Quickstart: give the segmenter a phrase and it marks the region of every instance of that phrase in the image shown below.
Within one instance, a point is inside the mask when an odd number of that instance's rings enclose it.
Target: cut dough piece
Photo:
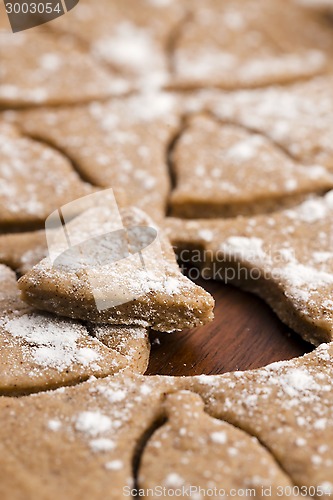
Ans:
[[[256,439],[229,424],[213,418],[204,412],[204,404],[202,399],[196,394],[187,391],[183,391],[168,395],[165,403],[168,419],[167,423],[157,430],[147,444],[141,458],[138,479],[138,486],[146,491],[158,491],[158,487],[165,487],[166,491],[181,488],[192,488],[192,495],[195,499],[195,491],[225,491],[225,496],[229,496],[232,491],[246,488],[253,491],[252,495],[258,498],[265,498],[263,488],[271,488],[273,498],[277,498],[277,488],[292,487],[291,481],[282,471],[273,458],[259,443]],[[289,498],[287,494],[281,497]],[[220,499],[224,496],[220,493]]]
[[[188,88],[215,86],[228,89],[251,87],[290,82],[314,76],[329,70],[333,47],[331,31],[322,19],[295,5],[278,0],[227,0],[222,3],[218,0],[198,0],[192,3],[192,15],[182,28],[173,49],[174,86],[182,86]]]
[[[123,329],[115,326],[103,327],[104,337],[98,340],[98,331],[74,321],[34,311],[20,300],[15,274],[7,266],[0,265],[1,286],[0,295],[0,394],[19,395],[78,383],[92,376],[101,377],[121,371],[127,370],[143,373],[147,367],[150,347],[146,330],[133,328],[126,331],[128,342],[125,341]],[[106,347],[102,341],[109,337],[113,340]],[[96,335],[97,339],[90,336],[89,331]]]
[[[0,405],[3,424],[0,429],[0,464],[4,479],[0,482],[0,493],[2,498],[26,496],[28,491],[33,498],[43,492],[43,496],[90,499],[103,499],[107,490],[109,499],[118,500],[125,495],[131,496],[131,489],[136,487],[133,466],[138,460],[147,435],[166,416],[163,401],[166,395],[177,390],[185,383],[193,383],[191,379],[163,377],[146,377],[117,375],[103,380],[87,382],[76,387],[30,396],[19,400],[14,398],[1,398]],[[257,441],[229,425],[221,423],[212,424],[212,418],[202,416],[200,420],[203,438],[216,427],[215,444],[211,443],[215,450],[223,447],[224,429],[228,439],[236,441],[242,451],[242,443],[246,451],[231,458],[236,465],[229,483],[246,487],[245,479],[251,477],[254,483],[254,469],[259,473],[258,484],[270,477],[279,477],[282,485],[290,485],[289,481],[265,450]],[[186,449],[182,455],[175,442],[174,459],[186,458]],[[155,477],[148,478],[153,483],[164,470],[160,466]],[[210,461],[206,469],[216,471],[217,465]],[[195,467],[195,455],[186,468]],[[163,450],[156,447],[154,451],[160,455],[162,460]],[[256,462],[246,460],[248,451],[250,457],[256,458]],[[178,475],[170,474],[169,481],[174,481]],[[201,486],[207,485],[207,477]],[[206,452],[200,447],[201,454]],[[168,458],[172,459],[172,450]],[[170,488],[177,486],[171,483]],[[239,466],[243,475],[239,474]],[[214,380],[219,378],[207,377]]]
[[[0,125],[0,174],[1,178],[0,193],[0,229],[13,230],[20,228],[41,226],[50,213],[65,203],[93,192],[94,188],[82,181],[72,167],[68,159],[52,148],[23,136],[12,126],[4,123]]]
[[[74,108],[51,110],[38,110],[17,116],[17,120],[27,133],[52,143],[72,159],[83,178],[97,186],[125,189],[129,204],[142,208],[154,218],[161,218],[165,214],[170,185],[167,161],[167,152],[168,146],[179,126],[177,100],[173,95],[164,93],[148,93],[105,103],[93,103],[88,106]]]
[[[117,375],[101,380],[94,380],[72,387],[22,398],[0,398],[2,424],[0,431],[0,467],[4,474],[0,486],[1,497],[26,496],[28,491],[33,498],[42,491],[46,497],[63,495],[67,498],[105,498],[105,490],[112,499],[120,499],[126,486],[129,490],[134,486],[133,464],[140,463],[140,451],[144,449],[141,464],[141,481],[157,482],[164,471],[162,467],[145,479],[145,467],[153,463],[148,455],[154,454],[165,467],[169,463],[183,472],[181,476],[174,468],[167,481],[184,480],[185,471],[196,469],[198,457],[205,455],[206,449],[201,445],[191,457],[191,449],[203,438],[219,457],[225,452],[235,466],[226,479],[236,485],[254,472],[258,472],[258,485],[270,475],[273,480],[278,476],[282,485],[289,485],[288,474],[295,485],[313,487],[332,493],[331,473],[333,429],[331,415],[333,406],[332,391],[332,346],[323,345],[313,353],[297,360],[273,364],[267,368],[245,373],[237,372],[221,376],[171,377],[146,377],[135,375]],[[216,423],[195,406],[197,396],[185,394],[192,401],[184,400],[183,389],[198,392],[205,402],[207,412],[215,418],[223,419],[259,438],[277,460],[284,474],[261,445],[242,432],[223,422]],[[170,421],[151,438],[144,450],[147,437],[166,417],[166,408]],[[206,486],[210,471],[216,472],[217,464],[210,458],[202,486]],[[188,439],[198,417],[200,432]],[[157,445],[169,435],[168,449]],[[240,441],[246,444],[244,453],[237,453],[242,448]],[[278,498],[278,491],[272,491],[272,498]],[[249,454],[257,459],[247,460]],[[226,470],[220,468],[221,475]]]
[[[85,383],[78,386],[21,398],[0,398],[0,405],[2,420],[0,431],[0,465],[3,476],[0,486],[0,498],[58,498],[90,500],[104,500],[106,492],[109,500],[118,500],[124,497],[124,487],[129,491],[129,497],[134,486],[133,469],[133,461],[145,433],[160,417],[163,412],[161,403],[164,397],[164,391],[169,391],[173,384],[166,379],[150,379],[134,377],[122,377],[117,376]]]
[[[168,232],[173,244],[177,247],[181,258],[183,250],[188,262],[197,262],[205,276],[224,280],[256,293],[268,303],[284,323],[291,327],[307,340],[315,344],[333,340],[333,190],[324,197],[309,200],[295,208],[283,211],[270,216],[258,216],[250,218],[240,217],[229,220],[206,220],[190,221],[171,219],[167,221]],[[197,254],[194,261],[191,249]]]
[[[194,377],[188,385],[189,389],[200,393],[206,404],[206,411],[217,418],[224,419],[254,436],[271,452],[283,469],[291,478],[295,485],[314,488],[311,496],[318,498],[330,498],[333,493],[332,471],[333,455],[332,451],[333,435],[333,423],[332,419],[333,403],[332,381],[333,373],[333,343],[320,345],[314,352],[303,357],[289,361],[279,362],[258,370],[245,372],[236,372],[215,377],[203,376]]]
[[[260,135],[251,133],[239,126],[221,124],[210,118],[200,116],[191,120],[176,144],[173,155],[174,174],[176,178],[176,187],[171,196],[172,215],[188,218],[221,217],[268,212],[288,206],[296,205],[310,193],[321,193],[333,188],[333,175],[320,166],[305,167],[296,163],[271,141]]]
[[[39,231],[8,234],[0,234],[0,263],[4,264],[8,266],[20,275],[24,274],[40,261],[47,256],[47,243],[44,229]]]
[[[63,30],[76,35],[88,45],[93,56],[119,71],[132,87],[139,87],[143,88],[160,86],[169,79],[169,46],[172,42],[173,34],[185,15],[186,2],[180,2],[176,0],[144,0],[138,3],[137,0],[124,0],[120,2],[116,0],[81,0],[80,9],[74,9],[69,16],[64,16],[52,23],[52,28]]]
[[[61,245],[52,250],[51,257],[43,260],[19,280],[23,299],[35,307],[61,315],[101,323],[148,326],[161,331],[174,331],[203,324],[213,319],[214,300],[209,294],[182,275],[176,261],[172,248],[164,235],[155,228],[151,219],[137,209],[123,209],[118,218],[109,206],[100,206],[86,211],[66,225],[66,239],[61,232],[55,234],[55,241]],[[73,246],[68,247],[67,237]]]
[[[333,76],[319,78],[286,87],[273,87],[266,89],[251,91],[241,91],[229,94],[209,92],[203,93],[190,101],[193,107],[197,99],[197,106],[209,109],[221,119],[238,123],[247,128],[270,137],[293,157],[302,163],[311,165],[316,164],[325,166],[333,170],[333,125],[332,121],[333,105],[332,89],[333,85]]]
[[[126,359],[126,371],[130,371],[134,373],[145,373],[149,364],[150,346],[149,336],[147,328],[138,326],[122,326],[103,325],[99,326],[93,326],[90,333],[110,349],[118,353]]]
[[[0,43],[1,68],[0,85],[0,107],[17,107],[37,105],[49,105],[84,102],[94,99],[101,99],[128,90],[126,82],[115,74],[107,71],[93,59],[72,36],[37,31],[32,31],[18,33],[2,33]]]

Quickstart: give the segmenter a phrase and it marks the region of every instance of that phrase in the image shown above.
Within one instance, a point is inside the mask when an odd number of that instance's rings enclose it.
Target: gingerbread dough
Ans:
[[[93,0],[81,0],[80,9],[73,9],[70,15],[57,19],[53,24],[51,28],[73,34],[85,43],[95,60],[100,60],[121,75],[130,88],[140,88],[144,89],[161,86],[169,80],[169,57],[170,45],[187,13],[187,2],[174,0],[143,0],[139,3],[135,0],[122,0],[121,2],[109,0],[101,0],[97,3]]]
[[[252,372],[239,372],[217,376],[177,377],[144,377],[136,375],[117,375],[101,380],[90,381],[78,386],[32,396],[23,399],[1,398],[0,405],[2,414],[0,463],[3,471],[16,471],[16,475],[5,474],[0,487],[1,495],[28,492],[32,496],[38,489],[55,496],[61,487],[69,499],[79,494],[85,498],[98,498],[107,490],[111,498],[118,499],[126,488],[161,485],[172,489],[192,484],[205,487],[212,478],[212,486],[219,483],[221,475],[228,471],[223,483],[227,488],[253,485],[259,495],[261,486],[272,486],[271,497],[297,496],[297,489],[286,488],[293,484],[299,487],[312,487],[311,497],[328,499],[333,487],[331,480],[332,451],[329,445],[332,438],[331,412],[332,344],[320,346],[316,351],[297,360],[277,363]],[[180,392],[184,389],[198,393],[204,401],[207,415],[202,411],[202,403],[195,394]],[[133,463],[139,467],[138,482],[134,484]],[[212,455],[223,462],[228,455],[226,467],[219,467]],[[260,440],[265,448],[239,428]],[[234,466],[227,470],[231,460]],[[164,467],[155,467],[161,462]],[[58,473],[54,474],[55,463]]]
[[[169,144],[179,127],[178,112],[178,100],[173,94],[149,92],[120,100],[103,103],[92,103],[88,106],[53,110],[38,110],[17,116],[17,122],[27,133],[53,144],[67,155],[75,164],[82,177],[96,186],[123,189],[127,195],[128,203],[143,209],[152,217],[159,219],[165,215],[170,185],[167,161],[167,151]]]
[[[68,249],[66,237],[62,248],[57,252],[59,260],[52,262],[51,258],[44,259],[20,279],[19,283],[23,299],[34,307],[61,315],[101,323],[149,326],[160,331],[168,331],[179,330],[208,322],[213,319],[214,300],[209,294],[182,275],[176,262],[172,248],[163,234],[144,213],[136,209],[123,209],[118,220],[110,207],[102,205],[84,212],[66,225],[66,233],[73,245]],[[122,244],[120,232],[123,228],[130,230]],[[56,243],[61,240],[61,234],[55,236]]]
[[[291,487],[292,483],[279,467],[272,456],[263,448],[256,439],[225,422],[213,418],[204,412],[204,403],[198,395],[187,391],[181,391],[168,395],[165,404],[168,421],[156,431],[148,442],[141,458],[138,477],[138,486],[145,492],[151,488],[157,492],[160,486],[173,490],[179,488],[192,488],[194,499],[196,493],[200,499],[200,491],[216,491],[215,498],[221,498],[223,489],[228,496],[234,491],[245,489],[252,490],[257,498],[265,498],[263,491],[267,488],[272,488],[272,498],[278,498],[277,494],[278,488]],[[287,499],[287,494],[281,496]]]
[[[287,87],[283,86],[275,86],[265,89],[249,91],[245,90],[233,93],[204,92],[196,100],[191,98],[188,106],[208,109],[220,119],[242,125],[250,130],[266,135],[285,150],[296,160],[304,164],[324,166],[333,170],[333,134],[332,121],[333,101],[332,94],[333,76],[315,78],[307,82],[296,83]]]
[[[283,321],[307,340],[315,344],[332,340],[333,328],[333,255],[332,251],[333,237],[333,190],[324,197],[308,200],[297,207],[270,215],[263,215],[250,218],[243,217],[227,220],[207,220],[189,221],[170,219],[166,223],[169,235],[181,258],[183,254],[187,261],[199,266],[204,276],[224,280],[256,293],[266,301]]]
[[[99,99],[125,92],[128,90],[126,82],[115,73],[108,71],[91,56],[78,40],[70,34],[59,34],[36,30],[30,30],[18,33],[2,33],[0,43],[1,70],[0,81],[0,106],[8,108],[85,102],[95,99]]]
[[[92,326],[85,326],[78,322],[35,311],[20,300],[15,274],[7,266],[0,265],[1,288],[0,293],[0,360],[1,372],[0,381],[0,394],[17,395],[55,388],[60,386],[76,384],[92,376],[100,377],[126,370],[142,373],[147,369],[150,347],[146,329],[133,327],[127,329],[125,339],[123,329],[115,326],[107,326],[96,329]]]
[[[191,14],[179,33],[172,50],[173,86],[186,88],[209,87],[213,86],[229,89],[263,86],[278,83],[288,83],[317,75],[330,70],[333,45],[330,27],[321,18],[294,4],[278,0],[225,0],[221,6],[220,0],[197,0],[191,3]]]
[[[217,418],[221,418],[257,437],[264,446],[271,452],[283,469],[291,478],[295,485],[307,487],[307,493],[317,498],[329,498],[333,493],[332,470],[332,453],[333,425],[331,416],[333,407],[332,390],[332,375],[333,343],[321,345],[312,353],[300,358],[289,361],[275,363],[259,370],[232,373],[214,377],[204,376],[194,377],[188,388],[201,394],[206,403],[206,411]]]
[[[0,193],[0,229],[14,231],[12,230],[40,227],[52,211],[70,201],[93,192],[92,186],[83,182],[74,170],[68,159],[58,152],[48,146],[21,135],[14,126],[0,122],[0,174],[1,178]]]
[[[224,217],[273,211],[288,206],[295,205],[311,193],[321,193],[333,188],[333,175],[320,166],[303,166],[297,163],[271,141],[259,134],[252,133],[238,126],[220,123],[209,117],[199,116],[190,120],[188,125],[176,143],[172,156],[176,186],[172,193],[170,203],[173,216],[189,218]]]

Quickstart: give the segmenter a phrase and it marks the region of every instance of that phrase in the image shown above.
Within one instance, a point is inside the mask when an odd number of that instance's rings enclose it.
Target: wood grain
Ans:
[[[267,305],[260,299],[253,295],[215,281],[199,281],[198,283],[211,293],[216,300],[215,319],[211,324],[190,330],[170,334],[154,333],[150,336],[153,344],[150,363],[147,374],[157,374],[177,376],[203,374],[219,374],[230,371],[251,369],[264,366],[272,362],[289,359],[303,354],[312,350],[313,346],[305,342],[280,321]]]

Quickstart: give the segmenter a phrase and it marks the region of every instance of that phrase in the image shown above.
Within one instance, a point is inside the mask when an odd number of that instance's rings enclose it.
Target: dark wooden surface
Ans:
[[[219,282],[209,281],[197,282],[211,293],[216,300],[215,319],[212,323],[200,328],[169,334],[152,334],[152,351],[148,374],[174,375],[219,374],[229,371],[250,369],[264,366],[272,362],[289,359],[303,354],[312,350],[312,346],[302,341],[300,337],[283,324],[263,301],[255,296]]]

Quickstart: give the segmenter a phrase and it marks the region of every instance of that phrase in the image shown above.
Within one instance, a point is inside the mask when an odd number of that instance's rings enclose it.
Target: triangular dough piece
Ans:
[[[181,258],[183,249],[186,259],[197,263],[205,276],[231,283],[258,294],[271,306],[281,320],[313,344],[333,340],[333,190],[324,197],[308,200],[297,207],[270,215],[263,215],[250,218],[240,217],[228,220],[208,220],[188,221],[177,219],[167,220],[168,231],[173,244],[177,247]]]
[[[318,492],[317,497],[330,498],[333,493],[332,469],[333,457],[332,447],[333,439],[333,422],[332,418],[333,402],[332,380],[333,376],[333,343],[320,345],[314,352],[297,359],[276,363],[254,371],[229,373],[221,376],[203,376],[193,377],[187,388],[199,393],[206,403],[206,411],[217,418],[224,419],[254,436],[271,452],[283,469],[291,478],[294,484]]]
[[[0,294],[0,394],[17,395],[51,389],[65,385],[72,385],[87,379],[91,376],[100,377],[126,370],[142,373],[147,369],[150,348],[147,331],[142,328],[128,328],[125,341],[123,329],[115,326],[103,327],[103,336],[100,335],[100,330],[85,326],[77,321],[57,317],[50,314],[34,311],[20,300],[15,274],[8,268],[1,265],[0,270],[1,289]],[[90,333],[98,338],[93,338]]]
[[[173,94],[148,92],[119,100],[113,100],[101,103],[93,103],[87,106],[55,109],[42,109],[17,115],[17,122],[27,133],[53,144],[67,155],[75,164],[82,177],[96,186],[125,190],[129,204],[139,207],[156,219],[164,217],[166,211],[170,186],[169,172],[167,162],[167,149],[179,127],[179,101]]]
[[[245,487],[254,492],[253,496],[260,498],[265,498],[264,489],[270,488],[274,491],[292,486],[292,482],[280,468],[273,458],[259,443],[256,439],[227,423],[213,418],[204,412],[204,402],[198,395],[187,391],[181,391],[167,396],[165,404],[168,422],[156,431],[145,446],[140,462],[138,478],[138,487],[145,491],[158,491],[158,487],[163,487],[172,490],[191,487],[195,499],[195,491],[217,491],[223,497],[222,491],[228,493]],[[288,498],[287,493],[281,497]],[[260,477],[260,485],[257,478]]]
[[[170,202],[173,215],[186,218],[225,217],[269,212],[284,207],[295,205],[311,193],[320,194],[333,188],[333,176],[325,168],[318,166],[303,166],[297,163],[276,145],[261,135],[252,133],[241,127],[220,123],[209,117],[200,116],[191,120],[178,140],[172,156],[176,187],[172,193]]]
[[[85,102],[94,99],[103,98],[129,90],[126,82],[115,73],[109,72],[92,57],[72,35],[57,34],[50,32],[30,30],[19,33],[2,33],[0,44],[1,67],[0,84],[0,107],[17,107],[37,105],[48,105]]]
[[[56,251],[57,259],[46,258],[20,279],[19,284],[24,301],[35,307],[61,315],[99,323],[148,326],[161,331],[173,331],[204,324],[213,318],[214,301],[210,294],[197,286],[181,274],[171,246],[163,234],[144,213],[136,209],[123,209],[119,220],[109,207],[100,206],[86,211],[66,225],[66,233],[71,242],[71,247],[65,245]],[[55,240],[61,240],[62,233],[56,233]]]
[[[188,88],[216,86],[227,89],[243,88],[290,82],[311,77],[329,70],[333,47],[331,30],[320,16],[316,16],[289,1],[273,0],[227,0],[222,3],[218,0],[197,0],[191,3],[191,15],[181,29],[173,46],[173,85]]]
[[[1,179],[0,192],[0,229],[13,230],[20,228],[41,226],[52,211],[72,200],[94,192],[92,186],[83,182],[74,170],[68,159],[58,152],[48,146],[21,135],[16,128],[4,122],[0,122],[0,175]]]
[[[187,1],[167,0],[143,0],[139,2],[135,0],[98,0],[81,0],[80,9],[73,9],[70,15],[57,19],[52,24],[53,28],[76,35],[85,42],[95,60],[101,60],[103,64],[117,70],[129,84],[130,88],[140,88],[144,89],[159,86],[169,80],[169,47],[178,28],[186,13]]]
[[[297,161],[309,165],[321,165],[333,170],[333,124],[332,120],[333,106],[333,98],[332,94],[333,76],[326,76],[288,86],[274,86],[267,89],[248,91],[244,90],[232,93],[204,92],[190,99],[190,107],[208,109],[220,119],[242,125],[250,130],[264,134],[278,144]]]

